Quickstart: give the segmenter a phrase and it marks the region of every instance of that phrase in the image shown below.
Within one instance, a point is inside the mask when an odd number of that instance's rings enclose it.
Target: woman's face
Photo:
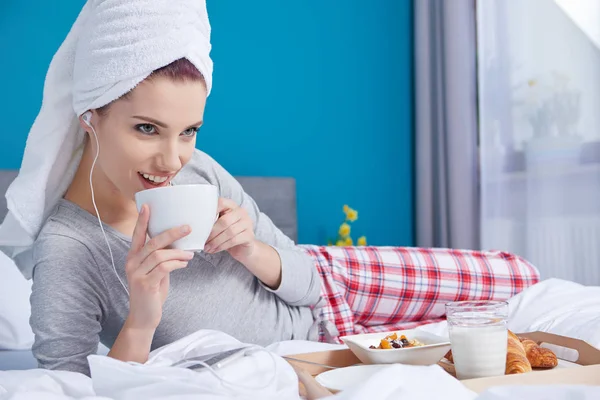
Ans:
[[[197,131],[202,124],[207,94],[205,84],[201,81],[192,81],[176,82],[163,77],[156,77],[139,84],[126,98],[115,101],[103,115],[94,112],[91,121],[96,131],[100,145],[100,152],[95,171],[99,178],[108,184],[108,189],[132,199],[137,192],[146,189],[168,185],[171,180],[190,159],[194,151]],[[96,143],[92,133],[90,139],[95,155]]]

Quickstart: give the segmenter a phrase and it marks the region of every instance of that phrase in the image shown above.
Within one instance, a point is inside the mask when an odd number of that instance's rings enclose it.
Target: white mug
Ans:
[[[191,233],[173,243],[170,247],[190,251],[198,251],[203,250],[207,239],[217,218],[218,196],[218,187],[208,184],[192,184],[161,187],[140,191],[135,194],[135,199],[138,211],[141,210],[142,205],[147,204],[150,210],[150,216],[148,228],[148,233],[151,238],[169,229],[185,225],[190,225]]]

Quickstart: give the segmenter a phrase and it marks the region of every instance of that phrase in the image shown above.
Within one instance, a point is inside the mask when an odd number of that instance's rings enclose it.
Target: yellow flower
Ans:
[[[353,242],[351,238],[349,237],[348,236],[345,240],[345,245],[348,246],[352,246],[353,244]]]
[[[356,210],[350,209],[346,214],[347,220],[351,222],[352,222],[356,221],[358,217],[358,213]]]
[[[343,206],[343,211],[346,216],[346,219],[352,221],[354,221],[357,217],[357,211],[346,205]]]
[[[345,242],[343,240],[339,240],[336,242],[336,246],[341,247],[345,245]]]
[[[340,226],[339,231],[339,235],[343,237],[345,237],[349,235],[351,230],[350,225],[346,224],[348,223],[344,223]]]
[[[362,236],[358,238],[357,243],[358,246],[366,246],[367,244],[366,236]]]

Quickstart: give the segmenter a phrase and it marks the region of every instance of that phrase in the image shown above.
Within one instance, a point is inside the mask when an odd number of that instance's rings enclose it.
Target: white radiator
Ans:
[[[554,277],[573,281],[588,285],[600,285],[600,218],[596,217],[584,218],[558,218],[546,219],[528,223],[526,243],[527,243],[527,257],[539,268],[543,278]]]
[[[573,281],[587,285],[600,285],[600,217],[566,217],[519,221],[504,219],[492,219],[483,221],[482,240],[484,249],[506,250],[522,256],[534,264],[540,271],[542,279],[557,278]]]

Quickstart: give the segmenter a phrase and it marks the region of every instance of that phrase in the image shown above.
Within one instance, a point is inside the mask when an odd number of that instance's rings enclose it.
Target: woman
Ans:
[[[196,43],[208,37],[206,29],[197,40],[181,42],[181,23],[208,25],[204,5],[198,10],[197,1],[181,2],[181,9],[172,10],[170,2],[151,1],[152,8],[162,4],[161,13],[150,13],[147,1],[137,0],[124,7],[117,1],[105,1],[81,14],[71,34],[80,34],[75,51],[73,109],[67,115],[78,118],[79,127],[61,132],[63,139],[75,134],[84,136],[81,154],[63,165],[55,186],[50,176],[44,182],[45,191],[61,195],[57,201],[46,201],[32,248],[33,283],[31,324],[35,334],[34,353],[41,367],[90,373],[86,357],[95,352],[100,341],[110,348],[110,356],[121,360],[145,362],[150,351],[200,329],[217,329],[248,343],[268,344],[290,338],[338,342],[340,336],[355,332],[397,329],[442,319],[444,301],[460,299],[505,299],[538,280],[537,271],[526,262],[509,254],[397,248],[353,248],[297,247],[260,211],[236,180],[209,156],[195,149],[196,135],[202,123],[206,101],[212,82],[208,48]],[[146,232],[150,211],[145,205],[138,214],[133,194],[152,187],[205,182],[219,187],[219,215],[202,254],[169,249],[170,243],[190,233],[187,226],[177,227],[148,241]],[[111,24],[143,15],[135,30],[127,31],[126,46],[101,39],[112,34]],[[22,220],[28,215],[18,209],[18,201],[27,197],[8,194],[12,213]],[[168,54],[162,60],[144,56],[150,41],[155,40],[154,55]],[[153,31],[172,27],[172,42]],[[24,167],[34,138],[33,128],[25,154]],[[56,169],[61,152],[46,163]],[[142,68],[134,74],[121,71],[130,68]],[[160,29],[152,18],[160,14]],[[91,49],[80,39],[88,37]],[[185,53],[199,45],[201,51]],[[131,82],[130,76],[144,76]]]
[[[202,328],[221,330],[248,342],[266,344],[282,339],[307,338],[314,320],[309,306],[314,306],[319,298],[320,280],[313,262],[273,225],[232,177],[207,155],[195,150],[196,134],[202,123],[207,91],[202,75],[187,59],[180,59],[156,71],[126,95],[92,112],[90,126],[80,121],[88,136],[78,169],[64,197],[47,220],[34,245],[35,260],[31,323],[36,335],[34,353],[44,367],[55,368],[61,366],[85,372],[86,356],[96,351],[99,338],[112,348],[109,355],[119,359],[144,362],[151,348],[164,345]],[[220,191],[219,215],[202,254],[166,248],[174,241],[188,234],[190,227],[177,227],[146,242],[146,232],[150,211],[145,205],[139,214],[132,196],[141,190],[172,184],[207,183],[216,185]],[[111,256],[98,225],[95,208],[99,210],[118,273],[113,273]],[[89,178],[97,149],[95,133],[101,150],[93,172],[94,206]],[[118,278],[125,282],[129,293],[119,284]]]

